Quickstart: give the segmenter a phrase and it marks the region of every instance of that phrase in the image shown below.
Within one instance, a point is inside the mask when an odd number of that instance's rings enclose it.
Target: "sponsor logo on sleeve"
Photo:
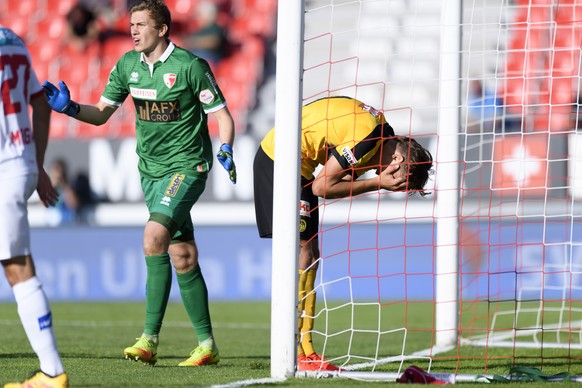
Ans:
[[[206,90],[201,91],[199,95],[199,99],[201,103],[206,104],[206,105],[212,103],[210,102],[214,101],[215,96],[214,95],[209,89],[204,89]]]
[[[342,148],[342,154],[345,159],[348,163],[349,165],[354,166],[357,164],[357,160],[351,149],[347,146],[346,146]]]
[[[372,106],[368,105],[362,103],[362,104],[359,105],[360,108],[365,111],[368,111],[372,116],[377,117],[380,115],[380,112]]]
[[[310,206],[309,202],[301,200],[300,203],[300,216],[303,217],[310,217]]]

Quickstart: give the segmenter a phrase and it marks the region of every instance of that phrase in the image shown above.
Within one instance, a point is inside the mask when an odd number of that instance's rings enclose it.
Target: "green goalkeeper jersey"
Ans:
[[[170,43],[160,60],[151,66],[142,59],[142,54],[132,50],[121,57],[112,70],[101,100],[111,105],[120,106],[128,95],[132,96],[136,111],[136,129],[138,164],[140,174],[149,179],[157,179],[175,172],[191,172],[206,173],[212,168],[213,152],[207,124],[207,114],[221,109],[227,105],[207,62],[187,51]]]

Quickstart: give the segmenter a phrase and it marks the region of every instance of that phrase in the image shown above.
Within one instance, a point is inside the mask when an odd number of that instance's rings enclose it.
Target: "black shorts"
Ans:
[[[259,236],[263,238],[272,238],[273,205],[274,161],[259,147],[255,157],[253,166],[254,186],[254,196],[256,220]],[[318,234],[319,218],[318,197],[313,194],[312,189],[313,179],[308,180],[301,176],[301,185],[300,218],[299,231],[301,240],[310,240]]]

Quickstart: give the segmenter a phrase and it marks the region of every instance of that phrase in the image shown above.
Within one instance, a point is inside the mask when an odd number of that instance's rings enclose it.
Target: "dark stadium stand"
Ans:
[[[74,99],[84,102],[96,102],[105,84],[109,72],[118,58],[133,47],[129,34],[129,24],[126,12],[119,4],[125,3],[114,0],[110,14],[119,15],[116,19],[106,21],[110,34],[100,42],[95,43],[83,52],[67,49],[63,42],[66,25],[66,14],[77,0],[7,0],[0,2],[0,24],[10,27],[23,38],[29,46],[34,65],[41,83],[45,78],[55,82],[62,79],[66,81]],[[274,38],[277,0],[213,0],[219,7],[219,22],[227,29],[229,41],[229,55],[214,68],[215,74],[224,93],[236,123],[237,133],[244,133],[247,128],[247,116],[255,105],[256,90],[262,81],[266,47]],[[97,127],[84,124],[53,114],[51,138],[84,138],[105,137],[112,138],[134,136],[134,119],[133,104],[126,102],[107,125]],[[188,0],[166,0],[173,17],[172,37],[177,45],[181,44],[180,34],[190,31],[193,26],[193,18],[196,1]],[[217,135],[217,124],[210,119],[210,131],[213,136]]]

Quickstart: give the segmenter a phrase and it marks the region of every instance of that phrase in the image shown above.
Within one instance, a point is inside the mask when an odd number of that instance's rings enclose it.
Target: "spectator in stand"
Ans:
[[[75,215],[79,206],[79,200],[75,191],[69,183],[68,176],[68,169],[65,160],[61,159],[56,159],[51,165],[49,173],[52,184],[59,194],[59,200],[54,208],[47,209],[48,215],[48,222],[53,225],[61,225],[73,223],[75,220]]]
[[[512,112],[505,104],[503,98],[497,95],[496,91],[487,86],[482,80],[471,80],[469,84],[469,89],[467,107],[467,133],[476,133],[480,132],[487,133],[504,133],[517,132],[521,131],[521,117]]]
[[[475,79],[470,81],[469,88],[467,106],[467,132],[471,133],[482,132],[489,133],[502,131],[503,105],[502,100],[495,95],[494,91],[484,85],[483,81]]]
[[[217,23],[218,10],[217,5],[209,1],[202,1],[197,5],[196,16],[198,30],[193,34],[184,38],[184,46],[194,54],[210,62],[211,65],[216,65],[222,60],[225,55],[227,42],[227,38],[225,30]]]
[[[75,179],[71,182],[69,181],[68,166],[64,159],[59,158],[53,161],[50,170],[50,177],[53,185],[59,194],[59,200],[54,208],[48,209],[48,222],[52,225],[65,225],[75,223],[86,223],[89,209],[94,202],[94,197],[89,185],[88,177],[83,173],[79,173]]]
[[[92,9],[80,1],[70,10],[66,17],[67,21],[67,29],[65,38],[65,42],[72,48],[77,51],[82,52],[86,50],[93,42],[98,42],[100,35],[100,30],[98,24],[97,16]]]

